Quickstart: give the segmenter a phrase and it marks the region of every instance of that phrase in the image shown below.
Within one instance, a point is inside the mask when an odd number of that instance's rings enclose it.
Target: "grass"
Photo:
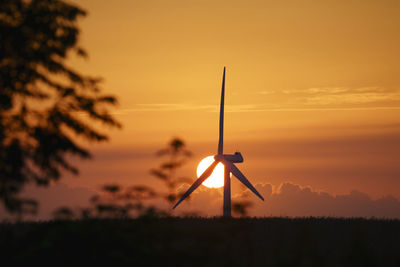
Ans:
[[[36,222],[10,224],[6,223],[0,224],[0,253],[2,261],[0,266],[17,266],[37,264],[64,266],[98,266],[102,265],[121,266],[292,266],[400,266],[400,220],[313,218],[247,218],[241,219],[207,218],[141,218],[120,220],[114,219]]]

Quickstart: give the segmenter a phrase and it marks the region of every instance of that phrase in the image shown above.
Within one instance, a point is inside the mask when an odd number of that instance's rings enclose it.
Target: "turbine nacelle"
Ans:
[[[214,159],[218,161],[222,161],[222,157],[226,160],[231,162],[234,163],[241,163],[243,162],[243,158],[241,153],[239,152],[235,152],[234,154],[230,154],[216,155],[215,154]]]

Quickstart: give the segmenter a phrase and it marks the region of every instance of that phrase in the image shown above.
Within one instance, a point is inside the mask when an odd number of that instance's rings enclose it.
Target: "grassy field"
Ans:
[[[98,266],[102,265],[119,266],[281,266],[400,266],[400,220],[394,220],[313,218],[297,218],[230,219],[216,218],[212,219],[192,218],[140,218],[142,219],[107,220],[56,221],[35,223],[0,224],[0,251],[1,259],[0,266],[20,266],[33,264],[61,266]]]

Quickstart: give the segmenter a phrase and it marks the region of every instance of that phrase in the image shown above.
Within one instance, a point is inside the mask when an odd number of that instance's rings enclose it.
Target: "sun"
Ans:
[[[224,166],[222,163],[218,163],[213,172],[202,184],[210,188],[219,188],[224,186]],[[200,161],[197,168],[197,177],[199,177],[214,161],[214,156],[208,156]]]

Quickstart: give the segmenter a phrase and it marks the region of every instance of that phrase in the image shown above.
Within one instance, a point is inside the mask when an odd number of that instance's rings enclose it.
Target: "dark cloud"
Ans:
[[[292,217],[297,216],[321,216],[344,217],[368,217],[391,218],[400,218],[400,200],[390,195],[374,200],[367,194],[354,190],[346,194],[340,194],[336,195],[321,191],[316,190],[308,186],[301,186],[288,181],[277,186],[270,184],[257,184],[255,187],[265,199],[264,203],[248,190],[245,190],[231,197],[235,201],[246,200],[250,200],[253,204],[249,211],[249,216],[288,216]],[[191,194],[191,199],[182,203],[177,210],[176,214],[193,210],[200,211],[203,216],[220,216],[222,213],[222,189],[210,189],[202,186]],[[180,187],[181,191],[187,189],[188,185]]]
[[[323,216],[346,217],[371,217],[400,218],[400,201],[391,195],[374,200],[367,194],[354,190],[347,194],[334,195],[326,192],[318,191],[310,187],[305,187],[289,182],[284,182],[274,191],[272,190],[273,186],[269,184],[259,184],[255,186],[265,198],[265,202],[260,202],[255,196],[249,196],[254,204],[251,210],[250,214],[254,216]],[[243,194],[236,197],[238,199],[243,198]],[[249,195],[249,191],[246,190],[245,194]]]

